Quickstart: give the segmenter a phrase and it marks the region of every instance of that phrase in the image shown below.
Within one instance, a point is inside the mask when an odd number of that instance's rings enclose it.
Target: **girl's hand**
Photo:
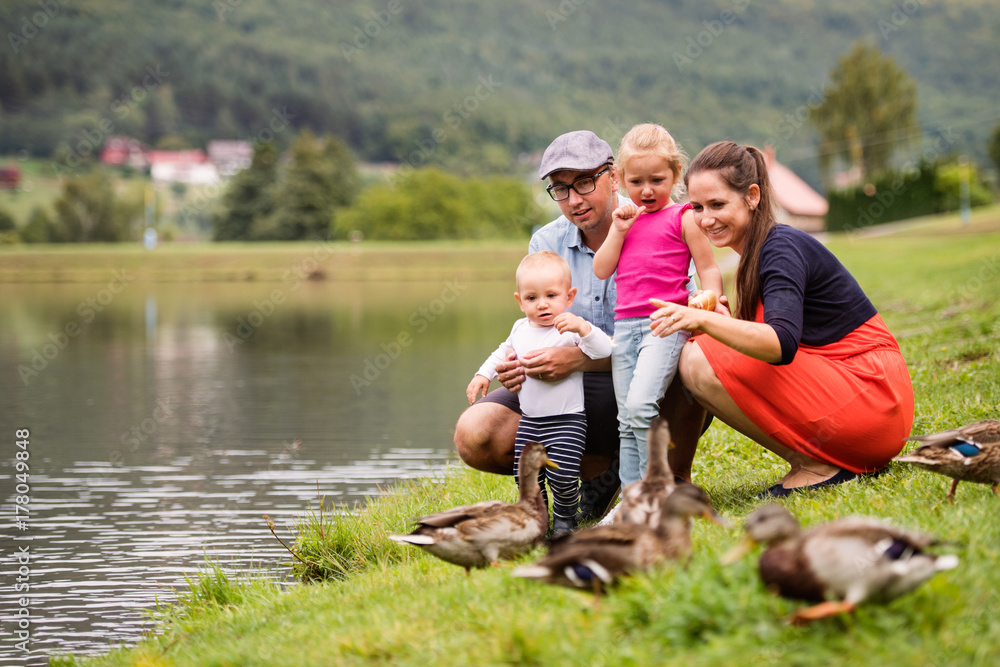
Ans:
[[[636,207],[635,203],[627,203],[615,209],[613,213],[613,227],[621,232],[627,232],[635,221],[638,216],[645,212],[646,206]]]
[[[714,312],[718,313],[727,317],[732,317],[730,308],[729,303],[728,296],[723,295],[718,298],[716,307]]]
[[[554,318],[554,326],[560,333],[571,332],[577,333],[581,337],[588,335],[591,330],[591,325],[582,318],[572,313],[565,311]]]
[[[480,392],[484,398],[489,391],[490,380],[483,376],[476,374],[467,388],[466,394],[470,405],[474,404]]]

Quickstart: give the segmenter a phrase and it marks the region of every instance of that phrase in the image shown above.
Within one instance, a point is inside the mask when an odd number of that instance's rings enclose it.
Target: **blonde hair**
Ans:
[[[567,284],[572,284],[572,276],[570,268],[566,260],[555,252],[543,250],[529,254],[522,259],[517,268],[515,275],[515,279],[519,289],[522,276],[527,272],[548,266],[561,270]]]
[[[681,175],[687,160],[687,155],[665,128],[660,125],[652,123],[634,125],[621,140],[618,151],[618,169],[624,183],[629,162],[632,158],[642,156],[655,156],[663,158],[673,172],[675,188],[681,183]]]

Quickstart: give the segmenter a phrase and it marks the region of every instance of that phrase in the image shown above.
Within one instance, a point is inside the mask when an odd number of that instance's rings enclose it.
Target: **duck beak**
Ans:
[[[707,520],[727,529],[732,529],[733,525],[727,520],[717,513],[712,509],[706,509],[702,516]]]
[[[558,470],[559,466],[553,461],[546,459],[544,466],[548,468],[554,470]]]
[[[756,543],[748,536],[745,534],[740,543],[728,552],[720,559],[720,563],[724,566],[729,566],[736,562],[748,554],[754,547]]]

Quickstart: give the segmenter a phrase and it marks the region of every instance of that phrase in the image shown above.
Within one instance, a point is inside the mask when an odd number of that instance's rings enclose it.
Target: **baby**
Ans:
[[[576,288],[572,287],[570,268],[565,260],[552,251],[540,251],[527,255],[517,268],[515,297],[525,317],[516,321],[507,340],[487,359],[468,386],[467,397],[471,405],[480,393],[485,397],[498,362],[506,360],[511,348],[520,357],[540,348],[560,346],[578,346],[591,359],[607,358],[611,353],[611,341],[603,331],[568,311],[574,300]],[[575,530],[579,491],[580,463],[585,446],[586,424],[582,373],[577,372],[560,381],[546,381],[527,376],[519,392],[521,416],[515,441],[515,472],[525,443],[532,441],[542,442],[551,461],[559,466],[558,470],[545,469],[544,473],[553,496],[553,536],[564,534]]]

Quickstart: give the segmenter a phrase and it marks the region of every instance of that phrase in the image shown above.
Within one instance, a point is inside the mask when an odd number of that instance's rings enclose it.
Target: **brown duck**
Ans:
[[[648,451],[646,472],[642,480],[628,485],[623,491],[621,500],[614,514],[614,523],[628,523],[644,525],[653,528],[659,525],[663,506],[667,498],[676,488],[674,477],[666,458],[671,436],[667,422],[660,417],[656,417],[652,420],[648,438]]]
[[[768,504],[756,509],[745,522],[745,542],[725,557],[723,562],[731,563],[749,551],[756,542],[768,545],[758,564],[760,576],[767,589],[784,597],[819,602],[815,606],[797,611],[790,619],[791,623],[802,624],[839,613],[853,611],[856,605],[868,599],[891,599],[912,590],[939,571],[951,569],[959,564],[955,555],[938,556],[924,550],[938,541],[934,537],[889,526],[877,520],[859,517],[844,518],[803,532],[797,520],[782,505]]]
[[[600,595],[621,576],[648,568],[664,560],[686,558],[691,552],[690,517],[701,516],[725,526],[729,526],[711,507],[707,494],[699,487],[687,483],[677,488],[664,502],[660,514],[660,523],[655,529],[642,524],[618,523],[585,529],[553,541],[549,554],[536,564],[519,568],[512,575],[567,587],[585,589]]]
[[[991,484],[993,492],[997,495],[1000,482],[1000,420],[987,420],[938,433],[907,438],[924,443],[919,448],[903,456],[897,457],[895,461],[912,464],[929,471],[948,476],[953,480],[946,500],[953,503],[958,483],[962,481]]]
[[[538,474],[543,466],[557,468],[556,464],[548,459],[543,444],[532,442],[526,445],[520,458],[518,500],[513,504],[497,500],[489,500],[472,505],[454,508],[416,519],[417,527],[410,534],[388,536],[392,540],[417,546],[447,562],[464,567],[468,575],[471,568],[478,568],[520,555],[542,541],[548,527],[548,513],[541,499]]]

